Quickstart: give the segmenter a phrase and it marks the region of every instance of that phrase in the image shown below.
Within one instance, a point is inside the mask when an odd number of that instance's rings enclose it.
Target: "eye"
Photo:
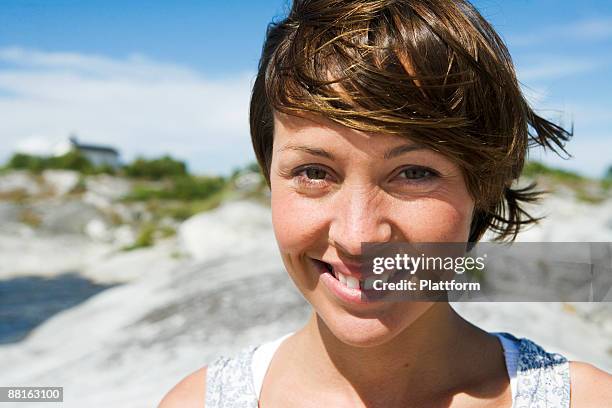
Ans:
[[[437,172],[431,169],[425,167],[415,166],[405,168],[400,171],[399,175],[401,179],[410,180],[408,181],[424,182],[434,178],[438,176]]]
[[[325,170],[318,168],[314,167],[310,167],[303,170],[304,174],[310,179],[322,180],[326,178],[327,173]]]
[[[307,187],[323,187],[329,182],[326,180],[329,176],[329,172],[323,168],[316,166],[308,166],[296,170],[294,174],[295,179],[299,185]]]

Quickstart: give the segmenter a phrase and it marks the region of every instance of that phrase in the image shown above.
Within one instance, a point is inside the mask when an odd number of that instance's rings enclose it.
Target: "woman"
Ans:
[[[537,197],[531,189],[512,189],[512,183],[520,174],[529,144],[536,144],[561,152],[570,134],[534,113],[521,94],[507,49],[489,24],[466,2],[390,0],[355,1],[295,0],[287,18],[269,26],[251,102],[251,134],[256,155],[270,188],[273,225],[282,259],[292,280],[313,308],[312,317],[301,330],[259,347],[252,347],[231,358],[222,358],[185,378],[163,400],[160,407],[386,407],[604,407],[612,401],[612,377],[588,364],[567,361],[563,356],[548,353],[529,340],[485,332],[461,318],[446,302],[364,302],[361,298],[362,242],[477,242],[486,230],[492,230],[500,240],[513,239],[523,226],[535,221],[522,207]]]

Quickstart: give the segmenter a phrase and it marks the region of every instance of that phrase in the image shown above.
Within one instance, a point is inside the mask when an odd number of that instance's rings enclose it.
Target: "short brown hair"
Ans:
[[[250,131],[256,156],[268,183],[272,155],[274,110],[295,115],[307,113],[316,114],[356,130],[404,135],[447,156],[461,167],[469,190],[476,204],[469,240],[476,243],[488,228],[496,233],[496,240],[514,239],[523,226],[538,221],[524,209],[524,203],[535,201],[539,195],[533,184],[524,188],[512,188],[512,182],[520,176],[529,146],[540,145],[557,153],[566,152],[564,148],[572,133],[536,114],[522,95],[508,50],[493,28],[470,3],[465,1],[429,0],[295,0],[287,17],[268,26],[250,105]]]

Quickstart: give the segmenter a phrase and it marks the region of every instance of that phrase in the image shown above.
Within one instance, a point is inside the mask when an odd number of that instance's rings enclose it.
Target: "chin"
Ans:
[[[356,347],[373,347],[382,345],[394,339],[401,333],[410,328],[433,304],[424,302],[395,302],[386,304],[384,308],[365,312],[358,312],[350,311],[336,305],[330,305],[320,308],[315,307],[317,314],[334,337],[345,344]]]

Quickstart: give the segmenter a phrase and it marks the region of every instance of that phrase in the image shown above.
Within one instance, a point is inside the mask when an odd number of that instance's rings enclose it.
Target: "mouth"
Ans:
[[[374,281],[379,280],[386,282],[394,276],[394,270],[384,274],[372,276],[365,278],[358,278],[354,276],[344,274],[337,271],[332,264],[313,258],[312,260],[318,265],[321,272],[331,275],[336,280],[343,286],[349,289],[355,289],[363,291],[370,291],[373,287]]]

